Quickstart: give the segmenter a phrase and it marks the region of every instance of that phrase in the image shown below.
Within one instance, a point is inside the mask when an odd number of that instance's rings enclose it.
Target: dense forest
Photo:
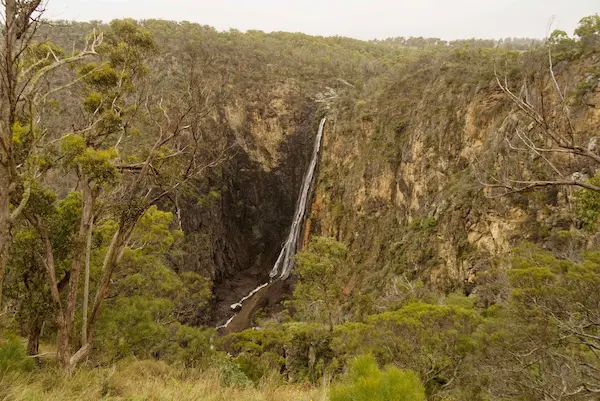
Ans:
[[[5,1],[0,49],[0,399],[5,400],[389,400],[594,400],[600,397],[600,62],[600,15],[583,17],[573,35],[557,30],[545,39],[455,40],[398,37],[371,41],[280,32],[224,30],[187,22],[119,19],[109,23],[46,21],[40,0]],[[326,118],[319,158],[290,278],[283,280],[268,278],[290,229],[321,119]]]

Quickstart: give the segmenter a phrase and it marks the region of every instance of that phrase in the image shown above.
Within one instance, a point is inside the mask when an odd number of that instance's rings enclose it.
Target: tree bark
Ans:
[[[5,269],[7,265],[9,257],[9,250],[11,235],[10,206],[10,202],[8,190],[9,185],[8,182],[9,180],[4,167],[0,160],[0,310],[1,312],[2,302],[3,288]]]
[[[31,318],[28,331],[28,338],[27,349],[28,355],[39,355],[39,346],[42,329],[44,321],[43,317],[39,315]]]
[[[0,308],[2,304],[2,293],[5,271],[8,262],[11,239],[11,224],[10,195],[13,190],[13,177],[11,165],[13,161],[12,148],[12,143],[14,120],[14,111],[16,107],[16,68],[13,62],[13,53],[16,42],[15,23],[17,7],[16,0],[5,0],[5,16],[3,54],[1,69],[0,92],[0,208]]]
[[[66,321],[62,303],[60,296],[59,283],[56,276],[56,272],[53,249],[47,230],[36,220],[30,219],[30,220],[40,235],[44,248],[44,259],[48,280],[50,287],[50,292],[52,299],[56,306],[57,311],[56,320],[59,335],[57,339],[57,361],[63,361],[69,358],[66,354],[68,351],[68,342],[66,347],[60,347],[61,341],[65,341],[59,334],[66,332]]]
[[[89,303],[89,292],[90,270],[90,266],[92,234],[93,230],[91,229],[87,232],[86,251],[85,262],[84,285],[83,295],[82,316],[82,325],[81,330],[82,340],[82,344],[87,344],[87,327]],[[93,216],[92,218],[92,225],[93,223]]]
[[[83,199],[83,211],[77,236],[75,240],[74,251],[71,265],[70,276],[67,295],[67,299],[64,316],[64,325],[59,328],[57,339],[57,360],[64,366],[68,366],[70,362],[71,345],[72,335],[75,318],[77,294],[78,294],[81,272],[86,256],[88,233],[92,230],[93,210],[94,197],[88,180],[84,180],[82,185]]]
[[[104,259],[101,279],[95,295],[93,306],[89,317],[89,321],[85,335],[86,340],[77,352],[71,356],[66,365],[67,371],[72,372],[81,360],[88,356],[92,348],[95,325],[100,312],[104,300],[107,294],[113,272],[122,259],[125,248],[131,236],[135,224],[131,227],[125,228],[121,225],[117,230],[110,244]]]

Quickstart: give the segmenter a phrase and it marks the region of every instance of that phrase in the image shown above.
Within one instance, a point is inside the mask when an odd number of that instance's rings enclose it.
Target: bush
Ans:
[[[266,375],[274,371],[282,372],[291,382],[301,382],[307,380],[316,383],[322,376],[324,367],[332,358],[329,345],[331,333],[326,326],[320,324],[295,322],[285,324],[268,326],[262,330],[248,330],[228,336],[225,340],[227,350],[235,357],[235,361],[252,381],[257,383]]]
[[[16,372],[31,371],[34,367],[34,360],[28,356],[25,348],[19,339],[16,335],[10,334],[6,340],[0,340],[0,377],[10,372]]]
[[[220,376],[220,385],[223,387],[235,387],[242,388],[247,387],[252,385],[252,382],[237,363],[225,358],[220,358],[215,360],[215,364],[216,364],[219,370]]]
[[[345,383],[336,386],[332,389],[330,401],[425,401],[425,389],[415,373],[411,371],[404,371],[391,366],[382,371],[377,366],[375,359],[372,355],[368,355],[358,357],[354,359],[347,375]]]
[[[476,345],[473,335],[483,320],[477,311],[456,306],[444,305],[432,305],[414,301],[397,310],[369,316],[364,323],[348,323],[336,327],[331,345],[335,355],[341,360],[350,355],[373,354],[382,364],[392,364],[416,372],[425,384],[430,395],[443,390],[443,386],[452,380],[455,386],[460,383],[452,379],[457,371],[465,372],[468,367],[467,359],[475,350]]]

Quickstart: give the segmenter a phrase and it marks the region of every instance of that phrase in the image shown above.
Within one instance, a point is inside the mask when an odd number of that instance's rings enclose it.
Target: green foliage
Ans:
[[[92,241],[92,295],[98,287],[103,261],[122,210],[146,210],[145,201],[113,202],[147,156],[155,139],[157,119],[180,107],[193,115],[175,148],[184,151],[191,134],[193,139],[243,134],[258,119],[283,116],[278,107],[280,96],[288,110],[305,110],[304,93],[315,93],[330,84],[340,95],[333,107],[339,114],[331,143],[322,167],[322,183],[330,197],[330,221],[313,216],[327,232],[335,232],[348,246],[329,238],[315,238],[297,258],[298,281],[289,313],[300,322],[272,323],[226,337],[225,348],[233,357],[220,358],[220,342],[214,330],[192,327],[203,321],[212,296],[211,279],[186,269],[181,262],[183,233],[174,229],[174,214],[158,209],[169,206],[167,200],[149,208],[139,221],[112,279],[106,306],[100,316],[91,363],[109,364],[126,357],[158,359],[191,368],[213,363],[219,368],[222,386],[241,387],[260,382],[275,371],[293,383],[341,373],[349,362],[350,368],[343,384],[334,387],[333,399],[416,399],[449,397],[471,400],[506,399],[508,393],[525,401],[569,398],[563,393],[598,387],[597,368],[600,255],[593,253],[567,262],[527,244],[514,251],[510,272],[495,266],[478,276],[484,281],[469,298],[454,292],[445,297],[432,293],[420,279],[438,282],[440,238],[460,248],[457,257],[467,272],[478,269],[462,227],[481,218],[471,176],[465,175],[458,185],[452,185],[466,165],[445,162],[463,155],[465,107],[475,96],[482,96],[472,122],[481,133],[488,119],[497,119],[488,127],[499,128],[507,105],[488,96],[497,92],[493,71],[496,64],[512,82],[527,82],[547,58],[546,51],[522,53],[541,44],[522,40],[485,41],[476,39],[448,43],[436,38],[400,38],[371,42],[335,37],[326,38],[279,32],[223,32],[191,23],[122,20],[103,26],[107,31],[95,62],[75,66],[79,79],[66,96],[42,102],[53,123],[39,128],[25,119],[14,124],[12,141],[24,170],[30,167],[29,153],[40,136],[70,131],[42,150],[37,162],[43,172],[59,161],[61,169],[33,184],[27,212],[39,218],[51,235],[59,281],[67,278],[82,210],[82,192],[74,191],[84,174],[102,195],[94,205],[98,213]],[[16,222],[6,285],[10,308],[19,308],[17,320],[25,332],[32,318],[43,316],[49,337],[54,334],[53,305],[49,302],[40,238],[25,218]],[[598,50],[599,18],[584,17],[574,39],[557,30],[548,38],[554,56],[565,61]],[[199,205],[206,209],[226,207],[230,188],[247,188],[229,183],[241,158],[194,184]],[[443,152],[443,169],[416,188],[396,173],[415,147],[422,147],[423,158],[415,162],[427,169]],[[166,144],[157,150],[149,180],[135,188],[145,193],[147,183],[157,189],[168,187],[169,173],[184,164]],[[223,250],[219,226],[201,216],[202,232],[193,234],[209,245],[199,255],[207,261]],[[580,219],[591,229],[598,224],[600,202],[593,191],[580,192]],[[47,42],[28,48],[24,68],[51,53],[62,59],[66,53],[57,45]],[[0,344],[0,372],[3,359],[22,359],[24,350],[14,339]],[[381,171],[391,171],[390,195],[375,187]],[[207,140],[198,154],[207,161],[218,146]],[[596,81],[588,80],[576,87],[580,99],[590,93]],[[355,195],[366,188],[364,207],[353,211]],[[148,365],[149,374],[166,377],[164,364]],[[428,205],[406,203],[426,198],[435,199],[435,219]],[[380,371],[373,357],[352,357],[367,353],[392,366]],[[235,125],[228,119],[238,106],[245,113]],[[189,91],[202,93],[193,103],[181,99]],[[411,143],[412,129],[424,134],[422,143]],[[260,153],[262,145],[248,138],[247,148]],[[484,290],[493,293],[493,302],[481,302]],[[347,159],[357,147],[367,157]],[[452,188],[437,196],[447,179]],[[410,224],[398,224],[418,210]],[[200,117],[205,107],[211,110],[209,118]],[[240,210],[246,211],[243,199],[236,199]],[[567,242],[566,230],[555,234]],[[502,289],[490,288],[501,279]],[[70,46],[72,37],[60,39]]]
[[[26,50],[22,60],[23,68],[31,68],[35,71],[38,71],[52,64],[57,59],[61,59],[65,57],[66,53],[64,49],[51,41],[46,41],[39,43],[31,43]]]
[[[503,371],[502,376],[479,374],[479,378],[493,394],[504,394],[510,391],[517,391],[524,400],[535,400],[550,397],[556,398],[581,388],[599,385],[593,373],[600,365],[600,360],[590,349],[599,345],[592,333],[598,330],[598,312],[600,284],[600,259],[597,253],[586,254],[583,264],[555,258],[552,254],[526,242],[515,250],[509,275],[513,287],[510,302],[489,309],[486,313],[486,320],[478,334],[480,355],[480,361],[496,372],[501,365],[512,369]]]
[[[117,152],[112,148],[101,150],[95,149],[90,147],[74,159],[74,162],[77,163],[86,175],[86,176],[102,185],[113,185],[119,177],[119,172],[115,165],[115,160],[117,156]]]
[[[582,104],[585,96],[594,89],[596,85],[593,81],[590,82],[586,81],[585,81],[578,83],[574,90],[574,99],[576,100],[577,104]]]
[[[31,371],[35,367],[34,360],[28,356],[24,346],[16,335],[12,334],[5,335],[4,339],[0,339],[0,383],[3,376],[12,372],[24,372]]]
[[[368,327],[363,334],[363,347],[376,355],[380,361],[397,365],[417,372],[425,383],[429,391],[435,391],[440,384],[444,384],[451,380],[454,369],[476,348],[472,335],[482,321],[477,311],[454,306],[434,305],[419,303],[412,303],[396,311],[370,316],[368,320]],[[344,341],[341,337],[339,344],[343,346]],[[394,344],[389,347],[384,344]]]
[[[578,54],[579,50],[579,44],[573,39],[569,38],[568,34],[564,31],[560,30],[554,30],[548,39],[548,45],[551,46],[553,56],[558,60],[567,60],[571,59]]]
[[[405,228],[402,234],[402,241],[392,243],[389,248],[392,269],[394,274],[399,275],[421,269],[425,266],[430,266],[436,262],[435,253],[435,233],[437,230],[437,220],[432,217],[423,218],[417,217],[412,220],[409,226]]]
[[[205,208],[209,208],[215,206],[217,203],[221,198],[221,194],[217,188],[215,188],[211,187],[209,191],[204,195],[199,195],[198,197],[197,204]]]
[[[554,30],[548,39],[549,44],[553,45],[557,45],[569,39],[568,35],[565,31],[559,30]]]
[[[424,230],[427,234],[431,234],[435,230],[437,222],[435,218],[431,217],[426,218],[414,218],[409,227],[413,230]]]
[[[91,87],[99,92],[91,92],[88,97],[84,102],[87,110],[86,111],[91,113],[95,112],[102,103],[102,92],[115,87],[119,82],[119,76],[116,70],[111,64],[105,62],[100,64],[92,63],[87,64],[81,67],[79,71],[79,76]],[[97,107],[86,107],[93,105],[97,103]],[[109,107],[109,105],[105,105],[105,107]]]
[[[236,363],[226,358],[222,358],[218,360],[217,365],[219,369],[221,386],[226,387],[246,387],[252,385],[252,382],[244,372],[244,370]]]
[[[210,279],[193,272],[184,272],[179,275],[182,285],[176,297],[175,308],[178,320],[184,323],[190,323],[194,321],[199,312],[207,308],[212,297],[212,283]]]
[[[172,322],[174,305],[170,300],[162,298],[150,299],[139,297],[119,297],[111,306],[110,310],[104,312],[97,333],[98,339],[97,343],[99,357],[106,362],[113,362],[131,356],[144,359],[149,358],[163,360],[188,367],[205,367],[216,353],[213,345],[216,334],[212,329],[195,328]]]
[[[299,280],[294,291],[294,299],[291,303],[301,318],[327,323],[332,327],[343,320],[343,308],[345,301],[344,287],[346,278],[350,272],[347,256],[347,249],[345,245],[331,238],[319,237],[313,237],[306,250],[297,255],[297,272]]]
[[[576,209],[579,216],[586,228],[595,231],[598,227],[600,220],[600,192],[584,189],[580,190]],[[596,186],[600,186],[600,173],[589,180],[589,183]]]
[[[105,36],[105,42],[102,47],[101,51],[107,51],[112,65],[116,67],[126,66],[130,67],[130,63],[134,62],[134,68],[142,65],[136,62],[156,53],[156,44],[154,39],[148,31],[143,29],[141,25],[136,21],[132,19],[124,19],[122,20],[113,20],[110,24],[110,30]]]
[[[356,357],[352,362],[344,384],[337,385],[332,388],[331,395],[331,401],[422,401],[426,400],[424,388],[419,379],[413,372],[400,370],[392,366],[388,366],[383,372],[378,368],[374,357],[370,355]]]
[[[102,95],[103,94],[96,92],[91,92],[84,101],[84,105],[85,111],[89,113],[93,113],[97,111],[98,110],[99,112],[103,102]]]
[[[600,284],[600,267],[597,253],[588,253],[583,263],[579,264],[566,260],[556,259],[550,252],[541,250],[532,244],[524,244],[515,250],[512,267],[508,274],[513,286],[513,296],[521,305],[527,307],[523,311],[528,310],[544,314],[550,313],[562,303],[560,314],[555,314],[556,319],[568,313],[570,308],[584,308],[594,306],[597,299],[596,289]]]
[[[331,361],[332,355],[330,348],[331,333],[328,327],[320,324],[295,322],[281,325],[269,325],[258,330],[252,329],[229,335],[226,341],[226,347],[235,357],[235,361],[250,379],[257,382],[272,371],[279,371],[284,373],[290,381],[300,381],[309,380],[316,382],[325,373],[323,367]]]
[[[514,392],[527,401],[541,399],[546,393],[555,396],[587,386],[598,385],[593,373],[600,361],[590,348],[599,346],[596,336],[600,287],[600,253],[588,253],[582,264],[560,259],[528,243],[514,250],[508,277],[512,295],[483,310],[478,309],[475,298],[452,293],[437,304],[410,302],[396,310],[368,316],[363,323],[351,322],[336,326],[331,334],[325,326],[285,323],[232,335],[226,340],[237,361],[248,376],[256,380],[275,368],[287,373],[294,379],[298,377],[293,374],[309,367],[335,375],[356,356],[370,353],[382,364],[389,364],[415,372],[423,385],[411,385],[406,388],[425,388],[428,396],[437,399],[456,399],[485,400]],[[364,393],[367,399],[377,399],[381,386],[388,386],[382,375],[371,360],[351,369],[341,385],[335,387],[332,396],[349,397]]]
[[[208,361],[214,352],[211,347],[213,331],[189,327],[182,324],[192,322],[200,310],[207,306],[212,294],[209,280],[192,272],[177,273],[166,265],[166,257],[181,240],[184,234],[180,231],[170,229],[174,218],[172,213],[159,210],[156,206],[152,206],[141,218],[132,236],[130,246],[124,253],[121,268],[115,277],[115,282],[112,290],[113,296],[108,307],[103,310],[96,337],[101,358],[108,361],[114,361],[128,356],[162,359],[183,364],[187,366],[199,366]],[[99,229],[106,247],[115,225],[107,224]]]
[[[596,15],[587,16],[580,20],[578,28],[575,30],[575,34],[579,36],[584,52],[589,52],[596,51],[600,50],[600,17],[597,13]]]
[[[374,120],[374,116],[370,114],[366,113],[359,116],[360,120],[364,122],[372,122]]]
[[[160,357],[170,362],[189,368],[203,368],[209,365],[211,361],[219,354],[218,347],[220,344],[217,338],[217,334],[214,329],[193,327],[176,323],[169,326],[170,335],[166,349],[162,351]]]
[[[135,296],[118,298],[105,310],[97,331],[97,345],[102,352],[102,357],[111,361],[121,359],[127,356],[133,355],[143,358],[159,357],[161,349],[166,348],[166,343],[170,334],[166,325],[173,308],[172,302],[163,298],[151,299]]]
[[[31,136],[30,126],[25,126],[19,122],[15,122],[12,133],[13,133],[12,141],[14,145],[23,145],[23,143],[30,141],[29,137]]]
[[[74,135],[69,135],[64,138],[61,142],[61,146],[60,150],[63,155],[68,159],[72,160],[84,153],[86,149],[85,140],[82,136]]]

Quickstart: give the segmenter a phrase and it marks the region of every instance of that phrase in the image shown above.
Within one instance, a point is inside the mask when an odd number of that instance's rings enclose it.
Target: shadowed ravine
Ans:
[[[251,291],[237,302],[231,305],[232,315],[223,323],[216,328],[228,332],[232,332],[245,329],[249,326],[253,315],[258,309],[268,304],[273,295],[278,294],[290,289],[285,282],[289,277],[294,264],[294,257],[297,252],[303,229],[308,204],[319,158],[326,117],[321,120],[315,140],[312,156],[302,184],[290,230],[279,255],[269,275],[269,281],[263,283]]]

